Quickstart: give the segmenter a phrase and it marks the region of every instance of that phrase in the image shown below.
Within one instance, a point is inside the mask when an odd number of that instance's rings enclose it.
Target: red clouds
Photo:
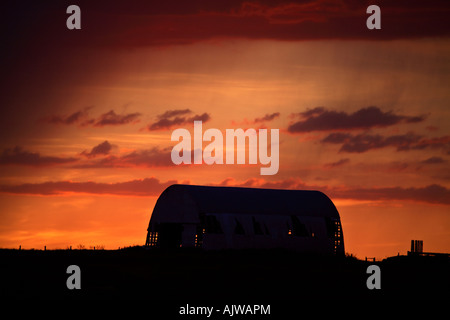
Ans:
[[[4,185],[0,186],[0,192],[4,193],[19,194],[46,195],[57,195],[67,193],[84,193],[102,195],[140,196],[157,196],[167,187],[178,182],[175,180],[170,180],[166,182],[161,182],[157,179],[152,177],[153,178],[138,179],[124,182],[108,183],[101,183],[89,181],[85,182],[59,181],[54,182],[52,181],[41,183],[29,183],[18,185]]]
[[[372,188],[348,187],[345,188],[313,185],[309,185],[296,178],[292,178],[276,181],[267,181],[263,179],[249,179],[243,182],[237,181],[231,178],[222,181],[219,185],[224,186],[250,187],[259,188],[286,189],[318,190],[323,192],[333,199],[341,199],[364,200],[376,201],[395,200],[404,200],[446,205],[450,205],[450,189],[440,185],[436,184],[423,187],[412,187],[406,188],[402,187]]]
[[[346,188],[314,185],[309,185],[297,178],[292,178],[276,181],[267,181],[261,178],[257,179],[253,178],[242,182],[229,177],[217,185],[224,186],[251,187],[261,188],[317,190],[324,192],[333,199],[344,199],[376,201],[385,201],[400,200],[415,201],[435,204],[450,205],[450,189],[437,184],[430,185],[423,187],[391,187],[379,188],[375,187],[371,188],[351,187]]]
[[[367,8],[372,2],[347,0],[337,1],[324,0],[258,1],[236,1],[220,0],[218,1],[189,1],[189,5],[180,5],[179,1],[165,3],[149,1],[147,5],[139,1],[140,9],[139,16],[131,9],[108,3],[110,13],[117,15],[115,29],[121,27],[122,32],[116,32],[116,37],[109,35],[111,43],[133,46],[187,44],[212,39],[228,38],[263,39],[294,41],[321,39],[360,39],[371,40],[409,38],[445,35],[450,34],[450,27],[445,22],[450,10],[445,0],[421,1],[417,0],[407,1],[378,1],[381,11],[382,29],[375,32],[366,29]]]
[[[350,188],[346,190],[330,190],[330,196],[337,198],[359,200],[386,201],[384,200],[402,200],[422,202],[435,204],[450,205],[450,190],[443,186],[436,184],[435,184],[424,187],[411,187],[407,188],[401,187],[371,188]]]
[[[366,26],[367,8],[373,2],[346,0],[335,1],[327,0],[309,0],[272,1],[258,0],[249,1],[241,0],[229,0],[155,1],[131,0],[125,3],[100,0],[95,2],[79,0],[77,4],[82,10],[82,29],[78,32],[68,33],[65,27],[65,16],[66,3],[57,1],[47,1],[43,3],[18,6],[10,3],[4,11],[12,14],[2,21],[5,25],[5,30],[17,30],[19,38],[41,45],[79,47],[107,46],[116,48],[189,44],[207,40],[236,38],[245,39],[265,39],[291,41],[326,39],[348,39],[385,40],[426,37],[446,36],[450,35],[450,26],[446,21],[450,11],[447,0],[423,0],[377,1],[381,9],[381,30],[368,30]],[[11,42],[19,41],[8,33],[6,47]],[[27,19],[31,16],[36,19]]]
[[[242,182],[229,177],[216,185],[225,186],[252,187],[258,188],[318,190],[324,192],[333,199],[346,199],[376,201],[386,201],[399,200],[414,201],[435,204],[450,205],[450,190],[443,186],[436,184],[430,185],[423,187],[411,187],[407,188],[403,187],[368,188],[348,187],[349,188],[309,185],[296,178],[291,178],[275,181],[267,181],[261,178],[252,178]],[[170,180],[166,182],[162,182],[156,178],[137,179],[123,182],[109,183],[101,183],[89,181],[85,182],[59,181],[54,182],[52,181],[41,183],[29,183],[17,185],[0,185],[0,192],[14,194],[47,195],[57,195],[67,193],[83,193],[101,195],[142,196],[158,196],[166,188],[171,185],[179,182],[175,180]],[[186,180],[182,183],[189,183]]]

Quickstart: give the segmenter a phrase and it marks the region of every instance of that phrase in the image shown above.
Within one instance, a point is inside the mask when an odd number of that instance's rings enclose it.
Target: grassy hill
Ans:
[[[0,271],[1,283],[0,294],[3,298],[76,299],[133,298],[132,299],[205,302],[212,301],[293,301],[307,299],[391,299],[425,298],[450,299],[450,258],[396,256],[379,262],[368,262],[349,257],[334,257],[305,255],[283,250],[201,251],[184,249],[169,251],[134,247],[120,250],[0,250]],[[369,276],[366,271],[369,264],[377,264],[381,269],[381,290],[367,290],[366,281]],[[68,265],[78,265],[81,270],[81,290],[68,290],[65,282],[69,276],[66,272]]]

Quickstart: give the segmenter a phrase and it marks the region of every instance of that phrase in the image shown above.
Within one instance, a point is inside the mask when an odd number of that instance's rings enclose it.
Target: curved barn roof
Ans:
[[[157,201],[151,219],[168,222],[172,221],[183,222],[193,222],[198,220],[200,213],[220,214],[224,213],[262,215],[282,215],[315,216],[339,218],[339,214],[331,200],[323,192],[307,190],[288,190],[233,187],[219,187],[175,184],[164,190]]]

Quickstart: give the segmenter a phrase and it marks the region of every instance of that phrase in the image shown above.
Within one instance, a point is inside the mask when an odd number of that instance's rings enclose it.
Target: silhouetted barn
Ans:
[[[343,232],[338,211],[330,199],[324,194],[318,191],[261,189],[233,187],[217,187],[186,185],[172,185],[162,192],[157,201],[149,223],[146,242],[146,246],[154,246],[166,248],[187,247],[200,247],[206,249],[275,248],[287,248],[299,251],[330,254],[344,254]]]

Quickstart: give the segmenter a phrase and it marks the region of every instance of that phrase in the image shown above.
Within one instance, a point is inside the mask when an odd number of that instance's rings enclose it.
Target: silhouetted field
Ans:
[[[124,298],[156,300],[216,302],[245,301],[264,301],[268,302],[310,299],[450,299],[450,262],[449,258],[396,256],[379,262],[368,262],[349,257],[331,257],[306,255],[283,250],[212,251],[182,250],[166,251],[133,247],[121,250],[0,250],[1,296],[17,298],[95,299],[112,298]],[[365,284],[369,275],[366,271],[369,264],[377,264],[381,269],[381,290],[369,290]],[[69,265],[78,265],[81,270],[81,290],[69,290],[66,286],[67,275],[66,270]]]

